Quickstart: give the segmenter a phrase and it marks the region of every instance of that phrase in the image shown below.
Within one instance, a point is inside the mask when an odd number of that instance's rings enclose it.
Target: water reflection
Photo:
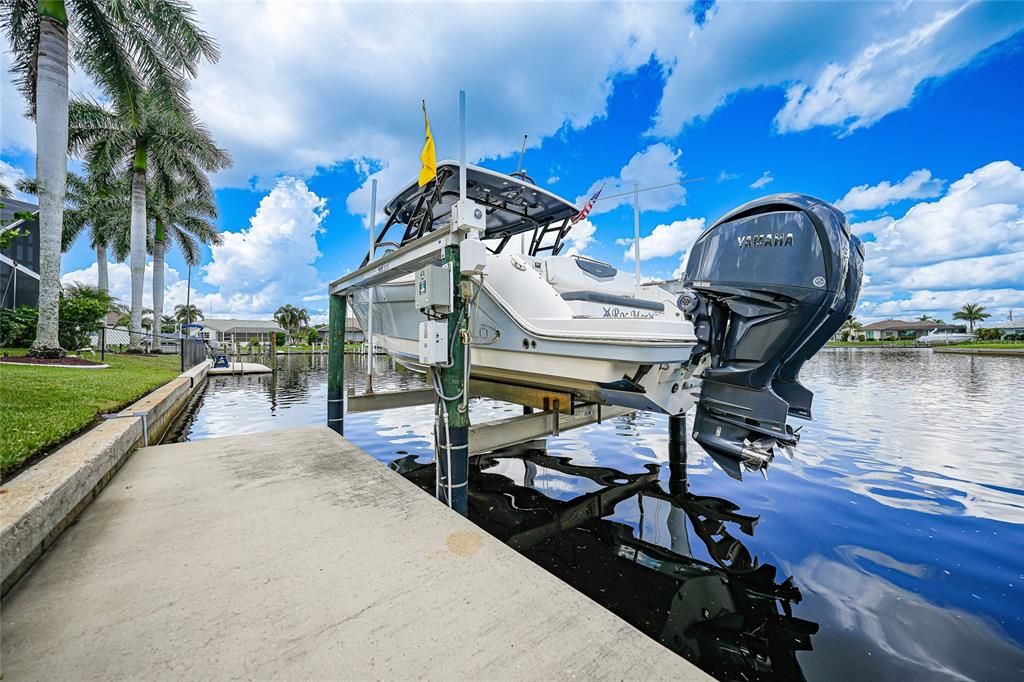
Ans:
[[[801,602],[801,592],[791,578],[780,578],[777,568],[754,557],[737,535],[752,536],[759,518],[742,514],[736,505],[722,498],[690,493],[683,467],[678,467],[666,485],[659,481],[660,466],[647,463],[644,473],[628,473],[605,467],[581,465],[567,457],[551,456],[539,449],[522,449],[474,458],[471,466],[470,517],[474,522],[658,641],[719,678],[741,680],[804,679],[795,652],[809,649],[819,624],[792,616],[792,605]],[[656,517],[667,533],[661,538],[644,538],[645,520],[637,528],[609,518],[619,505],[637,505],[641,514]],[[434,486],[433,464],[421,464],[411,455],[392,462],[393,467],[429,492]],[[698,559],[690,542],[699,542],[712,561]],[[551,491],[590,491],[566,497]]]

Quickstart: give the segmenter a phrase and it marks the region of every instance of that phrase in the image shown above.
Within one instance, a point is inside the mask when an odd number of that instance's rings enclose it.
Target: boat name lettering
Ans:
[[[643,312],[636,310],[621,310],[617,307],[604,307],[603,309],[605,318],[637,318],[650,319],[655,316],[655,312]]]
[[[794,237],[793,233],[776,233],[774,234],[769,233],[765,234],[746,235],[737,237],[738,247],[742,248],[749,247],[764,247],[787,246],[793,246],[794,242]]]

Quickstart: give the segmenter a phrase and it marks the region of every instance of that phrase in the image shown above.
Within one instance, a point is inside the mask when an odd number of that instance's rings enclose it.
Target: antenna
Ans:
[[[522,147],[519,156],[517,164],[516,173],[520,173],[522,166],[522,162],[528,137],[528,135],[524,133]]]

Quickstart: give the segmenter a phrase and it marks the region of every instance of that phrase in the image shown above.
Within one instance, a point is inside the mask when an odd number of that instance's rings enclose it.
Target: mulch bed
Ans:
[[[28,356],[5,356],[0,358],[0,362],[5,362],[21,364],[46,365],[83,366],[95,366],[103,364],[79,357],[65,357],[57,359],[45,358],[39,358]]]

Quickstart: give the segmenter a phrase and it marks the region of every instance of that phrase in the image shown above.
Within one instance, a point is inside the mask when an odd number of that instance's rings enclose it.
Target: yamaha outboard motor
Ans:
[[[742,468],[764,471],[778,449],[789,455],[800,437],[786,422],[787,414],[809,418],[812,394],[797,381],[800,368],[839,329],[852,310],[859,294],[864,251],[841,212],[824,202],[805,195],[779,194],[758,199],[730,212],[702,234],[691,249],[678,304],[694,325],[698,343],[689,362],[697,364],[710,354],[710,365],[704,372],[694,425],[694,439],[731,475],[740,478]]]

